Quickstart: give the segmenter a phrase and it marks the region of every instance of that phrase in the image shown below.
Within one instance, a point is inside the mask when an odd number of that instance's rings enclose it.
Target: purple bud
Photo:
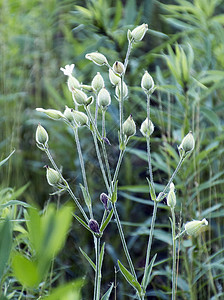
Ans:
[[[100,197],[100,201],[103,203],[105,209],[108,210],[108,197],[105,193],[101,193]]]
[[[92,219],[90,219],[89,223],[89,227],[92,231],[96,233],[100,233],[99,228],[98,222],[96,220]]]
[[[107,139],[109,138],[103,137],[103,139],[110,147],[111,145],[111,144],[109,140]]]

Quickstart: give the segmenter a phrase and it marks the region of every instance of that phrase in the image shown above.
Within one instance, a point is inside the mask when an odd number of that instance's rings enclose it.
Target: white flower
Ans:
[[[60,67],[62,68],[59,69],[65,74],[63,75],[71,76],[75,65],[73,64],[69,65],[66,65],[65,68]]]

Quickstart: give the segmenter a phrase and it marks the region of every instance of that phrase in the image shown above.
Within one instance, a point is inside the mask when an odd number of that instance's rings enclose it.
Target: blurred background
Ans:
[[[216,299],[223,294],[223,260],[224,170],[223,148],[224,140],[224,90],[224,2],[220,0],[169,1],[133,0],[91,0],[87,1],[55,0],[1,0],[0,5],[1,16],[0,21],[0,159],[6,157],[13,149],[17,149],[7,164],[2,167],[0,173],[1,202],[17,197],[21,200],[43,209],[47,202],[64,203],[70,199],[66,194],[61,197],[48,195],[52,192],[46,181],[44,167],[49,161],[36,146],[35,133],[38,122],[46,128],[50,136],[49,146],[58,165],[63,166],[63,171],[77,197],[81,197],[79,184],[82,180],[77,152],[73,136],[63,122],[51,120],[35,111],[36,107],[57,109],[63,112],[66,105],[73,108],[73,100],[67,88],[66,78],[59,69],[67,64],[75,64],[74,76],[84,84],[90,84],[97,72],[101,72],[107,89],[114,95],[114,90],[109,81],[107,68],[97,66],[85,59],[85,53],[99,51],[105,55],[111,65],[117,60],[124,61],[127,48],[127,30],[145,22],[150,26],[144,40],[133,47],[125,80],[129,88],[129,97],[125,104],[125,118],[132,114],[138,129],[128,146],[119,177],[119,195],[118,208],[133,260],[137,269],[143,268],[148,233],[151,220],[153,203],[149,199],[147,180],[148,175],[146,149],[146,143],[139,130],[141,123],[146,117],[146,98],[140,87],[141,78],[146,70],[151,74],[157,87],[152,97],[151,117],[156,129],[152,137],[152,160],[157,192],[167,183],[178,162],[177,148],[185,134],[192,130],[196,141],[195,151],[182,167],[175,180],[177,199],[177,220],[180,225],[189,220],[207,218],[210,228],[199,237],[194,238],[184,237],[179,259],[179,299]],[[86,275],[86,284],[83,290],[83,299],[91,299],[94,273],[79,251],[79,245],[94,259],[94,249],[91,236],[75,220],[65,248],[57,258],[55,265],[55,285]],[[152,255],[158,252],[157,261],[148,295],[152,299],[169,299],[171,271],[171,259],[170,213],[164,200],[160,205],[153,244]],[[113,221],[105,232],[106,254],[103,269],[102,292],[106,291],[110,283],[117,277],[117,299],[130,299],[129,289],[115,268],[117,259],[125,262],[116,225]],[[96,219],[100,221],[103,209],[98,196],[105,190],[90,134],[84,127],[79,132],[87,170],[87,178],[93,202]],[[112,104],[107,113],[107,135],[112,144],[107,151],[113,167],[119,154],[117,134],[119,124],[117,100],[113,97]],[[183,61],[187,66],[187,74],[182,73]]]

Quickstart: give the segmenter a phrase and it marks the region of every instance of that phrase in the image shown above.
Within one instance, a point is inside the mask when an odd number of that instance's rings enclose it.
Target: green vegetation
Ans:
[[[223,88],[224,78],[224,3],[219,0],[138,1],[134,0],[39,1],[35,0],[23,1],[3,0],[0,4],[1,15],[0,24],[1,57],[0,62],[0,127],[0,207],[0,276],[1,290],[0,299],[148,299],[220,299],[224,298],[223,239],[224,192],[223,188],[224,116]],[[73,75],[83,87],[82,92],[95,97],[94,104],[78,107],[88,118],[87,126],[79,129],[69,117],[72,110],[67,110],[67,115],[56,121],[39,112],[35,108],[54,109],[63,113],[66,107],[77,109],[60,68],[75,63]],[[107,66],[98,66],[84,56],[97,51],[103,54],[119,76],[117,92],[110,82]],[[96,72],[100,72],[110,96],[104,91],[98,94],[101,88],[92,92],[90,87]],[[180,143],[191,130],[196,144],[186,160],[181,148],[189,149],[189,143]],[[148,24],[149,28],[142,39],[133,40],[130,34],[139,24]],[[46,135],[42,132],[36,149],[35,132],[39,122],[47,131],[50,139],[45,141]],[[98,112],[98,125],[94,125],[96,97],[102,98]],[[76,97],[81,101],[92,101],[81,94],[78,86]],[[125,100],[126,89],[119,88],[119,82],[128,86],[128,96]],[[207,222],[198,235],[189,235]],[[78,115],[80,124],[86,122],[85,116]],[[113,65],[115,61],[124,62],[124,72],[121,65]],[[106,203],[101,193],[108,195],[110,201]],[[186,223],[194,220],[203,220],[203,223]],[[107,110],[100,109],[110,103]],[[150,84],[148,72],[153,80]],[[98,77],[97,85],[102,83]],[[101,154],[102,165],[97,147]]]

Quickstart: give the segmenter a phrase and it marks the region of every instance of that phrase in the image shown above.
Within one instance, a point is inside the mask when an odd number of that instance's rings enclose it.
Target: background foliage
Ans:
[[[150,29],[144,40],[136,45],[132,53],[126,81],[129,86],[129,98],[124,109],[127,117],[131,112],[139,128],[146,115],[146,101],[139,86],[144,70],[148,70],[153,77],[157,86],[152,102],[152,120],[156,128],[152,141],[153,168],[158,189],[167,182],[178,161],[176,147],[191,128],[196,139],[196,150],[175,179],[178,201],[178,220],[183,223],[190,219],[207,218],[210,225],[208,231],[198,238],[192,239],[186,237],[181,248],[178,286],[180,299],[217,299],[223,295],[223,218],[224,212],[223,201],[224,189],[223,131],[224,111],[223,93],[224,71],[224,6],[223,1],[214,0],[138,1],[106,1],[98,0],[86,1],[54,0],[44,1],[30,0],[18,1],[1,1],[0,38],[1,51],[0,70],[1,93],[0,98],[0,150],[2,160],[15,148],[15,153],[0,171],[1,184],[0,205],[19,199],[43,209],[49,201],[62,204],[69,200],[67,196],[48,196],[51,191],[45,180],[45,172],[42,168],[47,162],[35,145],[34,132],[39,121],[48,130],[55,160],[61,165],[76,194],[80,195],[78,184],[81,180],[79,163],[72,136],[62,123],[43,118],[33,110],[37,107],[52,108],[63,111],[65,105],[73,106],[60,66],[72,63],[76,64],[75,74],[79,81],[89,85],[99,68],[84,59],[86,53],[97,50],[109,58],[111,64],[116,60],[123,61],[127,46],[126,32],[142,22],[149,24]],[[148,229],[151,219],[152,203],[148,200],[147,171],[147,160],[144,141],[139,132],[131,141],[119,179],[120,186],[118,207],[135,265],[139,268],[144,266],[142,251],[146,244]],[[50,288],[86,275],[83,299],[91,298],[93,275],[90,268],[79,251],[79,246],[91,256],[93,252],[90,235],[74,221],[64,249],[57,257],[44,291],[49,292]],[[154,270],[149,295],[159,299],[169,299],[171,271],[169,264],[170,240],[169,212],[164,201],[159,211],[152,254],[158,252],[157,263]],[[115,276],[118,284],[117,299],[129,299],[128,290],[120,275],[114,269],[118,256],[121,260],[122,253],[115,224],[110,224],[105,236],[106,246],[106,257],[103,269],[103,292]],[[80,132],[86,163],[90,190],[94,200],[94,210],[101,214],[102,208],[98,198],[103,186],[93,146],[89,144],[89,137],[84,131]],[[14,203],[1,212],[2,219],[20,220],[9,229],[7,221],[0,230],[14,230],[12,248],[17,250],[21,242],[17,240],[18,232],[23,233],[25,207]],[[117,155],[118,106],[114,98],[107,127],[108,135],[112,144],[109,155],[111,160]],[[7,296],[13,295],[19,285],[12,276],[9,259],[2,285]],[[177,59],[182,55],[187,57],[189,73],[188,80],[184,77]],[[107,69],[99,69],[109,89]],[[40,292],[36,290],[32,292],[34,299]],[[26,296],[21,289],[21,299]]]

